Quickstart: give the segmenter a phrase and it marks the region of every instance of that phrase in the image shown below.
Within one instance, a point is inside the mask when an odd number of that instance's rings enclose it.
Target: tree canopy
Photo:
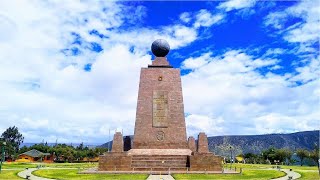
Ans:
[[[20,144],[23,143],[24,139],[23,135],[19,132],[18,127],[14,126],[12,127],[10,127],[3,132],[1,136],[2,141],[6,142],[6,152],[7,156],[13,155],[18,152]]]

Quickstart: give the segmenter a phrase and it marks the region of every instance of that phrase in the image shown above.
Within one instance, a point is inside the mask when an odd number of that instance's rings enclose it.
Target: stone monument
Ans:
[[[199,134],[197,145],[194,137],[189,137],[187,141],[186,129],[180,70],[172,67],[167,60],[166,56],[169,52],[170,48],[169,44],[164,40],[159,39],[153,42],[151,48],[153,53],[156,57],[148,68],[141,68],[140,80],[135,125],[132,150],[127,151],[123,151],[123,143],[122,134],[117,132],[114,136],[112,151],[99,157],[99,171],[168,171],[222,171],[222,158],[209,153],[207,136],[203,133]]]

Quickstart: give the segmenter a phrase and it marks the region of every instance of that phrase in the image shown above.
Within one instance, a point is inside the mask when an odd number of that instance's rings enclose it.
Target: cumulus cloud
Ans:
[[[319,93],[319,80],[313,78],[319,73],[319,69],[315,70],[316,63],[311,63],[307,66],[303,68],[297,68],[298,75],[294,73],[290,74],[280,75],[269,72],[265,74],[260,73],[261,69],[275,66],[280,62],[275,59],[263,59],[252,56],[242,51],[231,50],[221,55],[215,56],[205,53],[198,57],[192,58],[192,64],[187,66],[193,70],[188,74],[182,77],[185,105],[185,112],[190,115],[186,120],[188,125],[195,127],[188,130],[191,135],[194,129],[210,132],[214,135],[218,135],[221,129],[226,134],[282,133],[305,130],[312,130],[318,128],[319,112],[316,107],[318,103],[318,98],[316,94]],[[211,119],[220,119],[219,123],[213,125],[203,126],[203,119]],[[298,78],[304,79],[304,82],[310,82],[297,87],[295,83]],[[190,64],[190,59],[186,59],[184,64]],[[193,64],[203,64],[200,66],[194,66]],[[206,64],[202,63],[205,58]]]
[[[249,8],[254,6],[256,2],[255,0],[230,0],[223,2],[219,4],[218,9],[225,9],[225,11],[237,10],[245,8]]]
[[[190,13],[186,12],[183,13],[179,15],[181,16],[179,17],[180,19],[181,20],[186,23],[190,22],[192,18],[191,17]]]
[[[319,41],[319,33],[320,29],[319,18],[320,15],[319,4],[317,1],[302,1],[294,5],[289,7],[282,11],[277,11],[269,13],[265,18],[264,23],[265,27],[272,27],[276,29],[278,34],[282,35],[283,39],[291,43],[300,43],[300,48],[295,52],[300,53],[310,52],[314,53],[318,52],[318,49],[314,49],[313,45]],[[299,18],[303,20],[301,20],[288,26],[288,21],[295,18]]]
[[[200,67],[206,64],[208,61],[211,55],[211,53],[207,53],[199,57],[195,58],[189,58],[183,61],[181,68],[184,69],[195,69]]]
[[[106,140],[105,136],[109,129],[124,129],[124,133],[133,134],[134,121],[140,68],[146,66],[151,63],[151,56],[147,53],[153,40],[157,38],[163,38],[168,40],[173,50],[182,47],[196,40],[198,34],[194,28],[178,24],[162,27],[158,29],[138,28],[127,31],[123,31],[121,27],[140,20],[143,16],[139,17],[126,15],[130,13],[143,15],[144,7],[131,12],[130,7],[114,2],[90,2],[80,1],[64,2],[52,1],[40,2],[18,1],[5,1],[1,3],[0,12],[0,85],[1,90],[0,115],[1,122],[0,131],[4,131],[8,126],[18,125],[25,136],[27,142],[36,142],[43,139],[52,142],[59,138],[59,142],[81,141],[102,142]],[[86,71],[84,67],[90,67]]]
[[[196,18],[195,22],[193,26],[197,28],[202,26],[205,27],[209,27],[213,25],[214,24],[219,23],[223,20],[224,16],[223,14],[213,14],[208,11],[209,10],[202,9],[196,14]]]
[[[133,134],[140,67],[150,64],[152,58],[148,51],[153,40],[159,38],[167,39],[172,49],[177,50],[191,44],[201,37],[201,28],[207,28],[224,21],[225,16],[204,9],[190,13],[181,13],[179,23],[164,26],[127,28],[135,25],[144,18],[146,9],[141,5],[138,9],[116,2],[98,1],[94,2],[78,1],[61,2],[57,1],[2,1],[0,8],[0,126],[0,133],[9,126],[18,125],[25,137],[25,142],[38,142],[42,140],[53,142],[58,138],[58,142],[105,142],[108,138],[109,130],[123,130],[125,134]],[[210,135],[250,133],[254,134],[267,131],[258,124],[269,120],[268,128],[273,131],[285,129],[277,126],[274,119],[279,118],[287,122],[298,117],[304,121],[303,129],[296,126],[292,129],[303,130],[314,127],[318,116],[315,104],[319,91],[317,81],[319,57],[314,58],[304,66],[296,68],[296,74],[290,73],[283,76],[271,73],[259,74],[263,68],[281,68],[275,54],[281,53],[281,49],[267,51],[268,56],[255,57],[241,50],[230,50],[222,54],[214,55],[208,51],[199,56],[190,57],[182,62],[182,69],[192,71],[182,77],[185,104],[186,118],[189,136],[204,130]],[[302,83],[301,87],[296,85]]]

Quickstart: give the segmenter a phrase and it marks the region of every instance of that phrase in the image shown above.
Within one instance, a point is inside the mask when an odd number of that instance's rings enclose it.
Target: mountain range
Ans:
[[[271,147],[278,148],[287,148],[293,151],[301,148],[302,149],[312,150],[316,146],[314,145],[319,145],[319,129],[314,131],[308,131],[298,132],[287,134],[275,134],[253,135],[242,135],[220,136],[216,136],[208,137],[209,150],[215,154],[224,156],[232,153],[236,154],[247,153],[251,153],[258,154],[267,149]],[[124,136],[124,140],[126,148],[124,149],[130,149],[132,143],[133,135],[129,136]],[[112,141],[101,145],[100,147],[112,148]]]

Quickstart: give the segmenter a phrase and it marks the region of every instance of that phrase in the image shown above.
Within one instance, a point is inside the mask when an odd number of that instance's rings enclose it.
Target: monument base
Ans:
[[[109,152],[102,155],[100,155],[99,158],[99,162],[98,171],[131,171],[131,167],[132,157],[127,155],[127,152]]]
[[[223,161],[222,157],[218,156],[213,155],[215,154],[209,153],[195,153],[191,156],[190,157],[190,171],[222,171],[222,161]]]
[[[99,165],[98,171],[129,171],[136,172],[140,171],[157,172],[177,172],[200,171],[204,172],[208,171],[221,172],[222,168],[221,161],[222,163],[222,158],[211,153],[194,153],[189,149],[132,149],[127,152],[110,152],[100,156]]]

